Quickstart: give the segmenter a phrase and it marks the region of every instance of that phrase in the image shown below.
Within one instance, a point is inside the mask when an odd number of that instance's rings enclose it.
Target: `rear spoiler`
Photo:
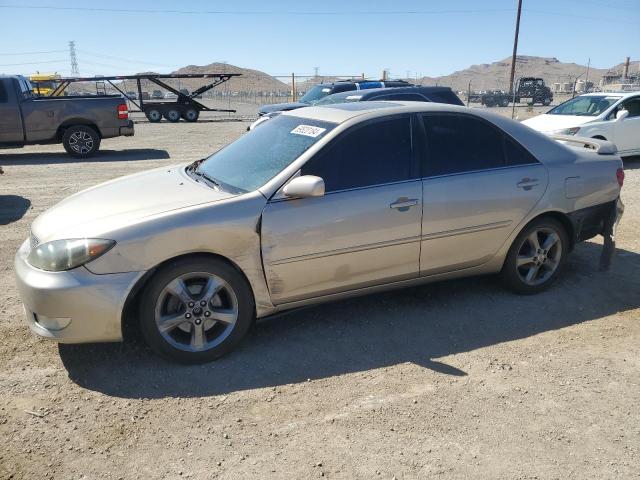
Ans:
[[[594,150],[601,155],[612,155],[617,153],[617,146],[611,142],[605,140],[576,136],[572,136],[556,134],[551,134],[551,138],[562,142],[566,142],[570,144],[578,144],[573,146],[581,145],[585,148]]]

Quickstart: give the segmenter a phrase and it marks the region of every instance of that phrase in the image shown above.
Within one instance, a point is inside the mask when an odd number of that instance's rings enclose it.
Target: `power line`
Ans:
[[[177,65],[170,65],[139,60],[104,54],[99,53],[85,50],[77,50],[78,52],[98,57],[110,59],[119,60],[127,62],[131,62],[155,66],[161,66],[169,68],[175,67]]]
[[[198,15],[301,15],[309,16],[312,15],[328,15],[335,16],[358,15],[432,15],[443,14],[511,12],[514,9],[454,9],[432,10],[410,10],[376,11],[359,10],[345,11],[341,10],[333,11],[277,10],[264,11],[254,10],[184,10],[162,9],[123,9],[96,7],[65,7],[59,6],[25,5],[10,4],[8,5],[0,5],[0,8],[57,10],[62,11],[75,11],[121,13],[173,14]]]
[[[66,63],[67,61],[66,59],[63,59],[59,60],[53,60],[34,62],[15,63],[7,64],[0,64],[0,67],[13,66],[34,65],[44,64],[55,63]]]
[[[4,53],[0,53],[0,56],[16,56],[29,55],[42,54],[59,53],[66,52],[66,50],[52,50],[48,51],[44,51],[24,52]]]
[[[532,9],[523,9],[523,11],[528,13],[535,14],[553,16],[558,16],[576,18],[598,21],[599,22],[609,22],[618,24],[623,23],[621,24],[637,25],[637,22],[628,21],[617,19],[602,17],[598,17],[576,14],[561,12],[555,12],[542,10]]]

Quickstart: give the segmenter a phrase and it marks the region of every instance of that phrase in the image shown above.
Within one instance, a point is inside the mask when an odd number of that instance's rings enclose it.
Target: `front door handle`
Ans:
[[[390,204],[390,208],[399,210],[400,211],[405,211],[409,210],[409,208],[418,204],[418,199],[410,199],[407,197],[400,197],[394,202]]]
[[[539,180],[534,178],[530,178],[526,177],[521,180],[521,181],[517,183],[517,187],[521,188],[525,190],[532,190],[530,189],[536,186],[539,185]]]

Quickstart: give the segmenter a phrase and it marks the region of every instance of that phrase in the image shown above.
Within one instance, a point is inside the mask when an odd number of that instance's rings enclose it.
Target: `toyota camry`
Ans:
[[[181,362],[202,362],[216,359],[236,346],[255,320],[287,309],[392,288],[472,275],[498,274],[509,288],[520,294],[540,293],[554,282],[575,243],[600,234],[610,234],[622,210],[619,199],[624,173],[614,146],[608,142],[571,136],[551,138],[509,119],[483,110],[443,104],[398,101],[349,103],[299,109],[282,114],[205,159],[130,175],[78,192],[37,217],[15,258],[17,282],[30,329],[36,334],[65,343],[121,341],[125,327],[136,326],[153,351]]]

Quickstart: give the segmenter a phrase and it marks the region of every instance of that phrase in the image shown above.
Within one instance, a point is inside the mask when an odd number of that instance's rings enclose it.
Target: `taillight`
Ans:
[[[625,176],[623,168],[618,168],[616,172],[616,175],[619,186],[622,187],[623,185]]]
[[[119,104],[117,108],[117,115],[118,119],[128,119],[129,113],[128,108],[126,104]]]

